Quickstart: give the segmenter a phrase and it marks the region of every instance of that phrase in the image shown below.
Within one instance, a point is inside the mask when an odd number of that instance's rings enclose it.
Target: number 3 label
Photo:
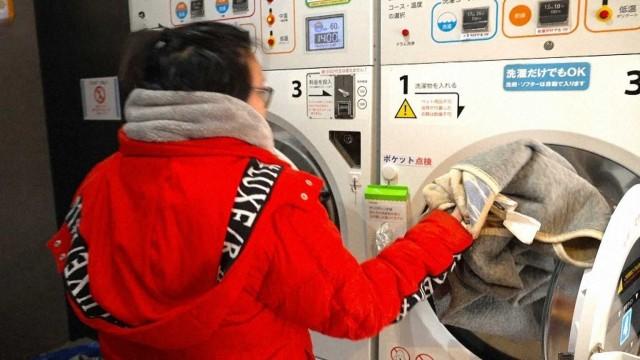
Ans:
[[[633,70],[635,71],[630,71],[626,74],[630,77],[636,76],[635,77],[635,79],[629,80],[630,84],[635,86],[635,90],[626,90],[625,93],[627,95],[640,95],[640,70]]]
[[[292,96],[293,98],[297,98],[301,96],[302,94],[301,85],[302,85],[300,81],[299,80],[295,80],[293,81],[292,82],[293,88],[293,92]]]

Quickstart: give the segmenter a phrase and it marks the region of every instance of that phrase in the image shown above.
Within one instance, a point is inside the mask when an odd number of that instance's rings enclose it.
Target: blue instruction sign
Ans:
[[[629,339],[631,332],[632,308],[630,308],[624,315],[621,322],[620,341],[620,345],[622,345]]]
[[[512,64],[504,66],[503,87],[505,91],[582,91],[589,89],[591,71],[591,67],[590,63],[584,62],[575,62],[573,63]]]

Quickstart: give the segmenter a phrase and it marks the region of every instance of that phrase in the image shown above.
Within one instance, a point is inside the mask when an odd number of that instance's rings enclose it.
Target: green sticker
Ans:
[[[318,7],[337,5],[346,4],[350,2],[352,0],[305,0],[307,6],[311,8]]]
[[[372,200],[402,201],[406,201],[409,197],[409,191],[407,186],[389,185],[368,185],[365,191],[365,199]]]

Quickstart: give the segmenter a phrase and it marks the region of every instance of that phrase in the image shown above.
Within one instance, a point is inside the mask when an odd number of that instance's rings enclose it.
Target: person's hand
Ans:
[[[452,216],[458,220],[458,221],[462,221],[462,215],[458,207],[455,207],[451,213],[449,214]]]
[[[415,225],[411,227],[403,237],[404,239],[408,239],[413,241],[425,249],[429,249],[433,250],[437,248],[445,247],[449,250],[450,254],[457,254],[462,252],[470,246],[472,242],[472,238],[465,226],[460,220],[461,216],[459,211],[455,211],[453,216],[447,212],[440,210],[435,210],[430,212],[425,216]],[[432,274],[438,274],[437,272]]]
[[[457,206],[453,208],[453,209],[449,211],[449,215],[450,215],[456,219],[473,237],[474,241],[477,237],[477,235],[474,235],[471,231],[467,223],[468,222],[465,222],[462,214],[458,207]]]

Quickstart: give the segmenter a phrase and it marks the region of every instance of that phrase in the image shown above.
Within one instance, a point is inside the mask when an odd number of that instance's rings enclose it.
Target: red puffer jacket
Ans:
[[[128,139],[121,131],[119,151],[95,167],[78,190],[72,208],[62,227],[49,243],[65,282],[67,298],[79,318],[98,331],[102,351],[106,359],[313,359],[308,329],[333,336],[356,339],[373,336],[396,318],[403,298],[413,293],[425,275],[438,275],[452,265],[452,254],[461,252],[471,244],[470,236],[455,219],[443,212],[434,212],[374,259],[359,265],[343,245],[340,235],[317,198],[322,187],[321,180],[309,174],[294,170],[267,151],[232,138],[218,138],[166,143],[147,143]],[[241,255],[219,284],[215,279],[236,190],[248,162],[253,157],[264,163],[281,165],[283,169]]]

